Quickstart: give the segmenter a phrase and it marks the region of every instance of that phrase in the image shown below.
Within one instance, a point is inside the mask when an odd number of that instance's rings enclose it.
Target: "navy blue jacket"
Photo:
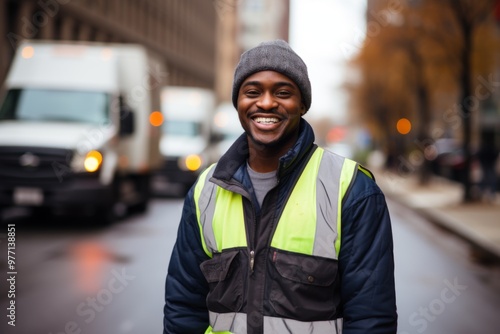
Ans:
[[[341,299],[344,322],[343,334],[389,334],[397,332],[397,320],[394,279],[393,245],[390,219],[384,195],[374,181],[359,170],[351,187],[345,196],[342,207],[341,248],[339,255],[339,269],[341,284]],[[202,247],[196,214],[192,188],[186,197],[176,243],[170,260],[166,282],[166,290],[164,312],[164,334],[204,333],[209,324],[206,303],[208,285],[199,267],[202,262],[209,259]],[[309,124],[302,119],[299,139],[295,145],[280,161],[278,172],[281,187],[285,183],[283,196],[292,189],[293,180],[297,178],[296,167],[306,162],[307,153],[314,144],[314,134]],[[248,155],[246,136],[242,135],[219,161],[213,177],[227,180],[231,178],[238,179],[253,194],[251,182],[246,171],[246,159]]]

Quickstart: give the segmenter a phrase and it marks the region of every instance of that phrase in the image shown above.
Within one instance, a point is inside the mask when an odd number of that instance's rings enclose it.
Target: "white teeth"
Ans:
[[[276,118],[256,117],[255,120],[258,123],[269,124],[273,124],[278,122],[280,121]]]

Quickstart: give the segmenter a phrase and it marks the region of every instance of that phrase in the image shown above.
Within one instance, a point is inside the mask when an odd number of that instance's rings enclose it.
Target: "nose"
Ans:
[[[258,107],[263,110],[270,110],[275,108],[279,105],[278,104],[273,95],[272,92],[264,92],[260,97],[256,103],[257,107]]]

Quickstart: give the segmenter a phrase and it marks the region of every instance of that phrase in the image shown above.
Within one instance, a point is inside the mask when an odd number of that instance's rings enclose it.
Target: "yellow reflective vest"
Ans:
[[[210,259],[201,264],[201,268],[210,288],[207,303],[210,319],[210,326],[205,333],[249,333],[254,325],[265,333],[305,333],[316,334],[341,332],[342,320],[338,312],[340,302],[338,278],[338,257],[341,247],[341,222],[342,200],[352,183],[358,169],[373,178],[371,173],[354,162],[318,147],[311,155],[283,206],[278,208],[274,217],[255,223],[255,217],[249,214],[249,201],[239,193],[228,190],[210,181],[214,170],[214,165],[202,173],[194,189],[194,198],[203,249]],[[270,224],[269,241],[264,248],[255,249],[248,235],[251,224]]]

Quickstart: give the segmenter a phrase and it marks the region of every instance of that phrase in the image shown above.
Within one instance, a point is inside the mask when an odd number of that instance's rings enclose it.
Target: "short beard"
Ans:
[[[298,138],[298,135],[300,127],[298,127],[295,132],[287,133],[282,136],[274,141],[270,142],[263,142],[258,140],[254,137],[253,136],[251,132],[247,132],[247,134],[248,140],[255,144],[258,148],[262,148],[271,149],[281,150],[286,143],[287,143],[294,137]]]

